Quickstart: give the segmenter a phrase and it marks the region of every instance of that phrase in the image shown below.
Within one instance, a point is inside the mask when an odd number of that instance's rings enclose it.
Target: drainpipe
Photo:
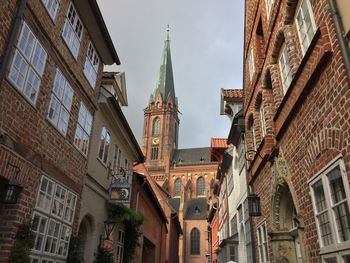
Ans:
[[[18,7],[15,18],[12,24],[12,28],[9,37],[7,44],[5,48],[4,54],[0,61],[1,61],[0,70],[0,88],[6,72],[6,70],[10,57],[12,48],[14,44],[17,37],[18,31],[20,27],[24,11],[26,4],[26,0],[18,0]]]
[[[346,71],[349,84],[350,84],[350,52],[349,50],[347,41],[344,35],[344,30],[340,14],[337,7],[336,0],[329,0],[329,4],[335,27],[336,34],[339,41],[340,48],[343,58]]]

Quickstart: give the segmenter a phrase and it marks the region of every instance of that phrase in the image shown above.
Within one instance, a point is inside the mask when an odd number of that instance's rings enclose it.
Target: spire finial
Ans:
[[[167,26],[167,30],[166,28],[167,34],[167,40],[169,40],[169,35],[170,27],[168,23]]]

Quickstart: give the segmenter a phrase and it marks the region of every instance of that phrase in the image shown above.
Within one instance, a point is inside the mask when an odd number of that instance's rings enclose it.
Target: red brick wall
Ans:
[[[0,261],[5,262],[13,244],[13,238],[18,224],[28,221],[31,217],[32,209],[34,205],[40,177],[44,174],[63,184],[77,194],[79,199],[75,213],[75,220],[73,226],[73,233],[77,233],[77,219],[79,214],[80,200],[80,193],[87,166],[87,159],[74,147],[73,142],[78,116],[80,103],[82,100],[93,115],[95,110],[96,98],[99,88],[92,89],[84,75],[83,70],[89,38],[88,32],[85,27],[77,62],[73,57],[67,47],[61,35],[69,1],[65,0],[60,1],[60,5],[55,22],[52,21],[41,1],[29,0],[26,5],[23,18],[43,46],[48,55],[36,103],[33,107],[24,97],[7,79],[7,72],[0,88],[0,132],[8,135],[0,138],[0,175],[10,180],[14,177],[6,168],[7,162],[19,166],[21,171],[18,179],[24,187],[17,205],[0,205],[0,252]],[[47,119],[48,109],[51,97],[53,83],[56,70],[57,66],[72,86],[74,93],[67,133],[64,137]],[[1,16],[0,21],[1,30],[0,35],[0,53],[2,57],[5,44],[8,38],[15,12],[17,12],[17,1],[2,1],[0,5]],[[101,61],[96,85],[98,88],[101,79],[103,66]],[[12,55],[6,69],[9,70],[12,60]]]
[[[349,131],[350,119],[348,112],[350,105],[350,90],[333,23],[326,0],[311,1],[317,30],[309,49],[303,58],[300,48],[299,41],[294,21],[294,12],[290,11],[298,1],[276,1],[270,20],[266,21],[265,2],[261,0],[256,14],[246,18],[246,40],[245,47],[246,53],[250,42],[256,50],[255,34],[250,35],[251,30],[255,31],[261,15],[264,32],[264,52],[258,56],[263,60],[255,59],[255,79],[250,83],[247,69],[244,79],[244,88],[245,98],[244,111],[247,124],[249,115],[253,114],[256,125],[255,130],[258,152],[253,158],[248,176],[255,193],[261,196],[262,216],[254,220],[254,232],[256,232],[256,225],[263,220],[267,220],[267,227],[271,229],[271,203],[273,195],[271,184],[272,163],[267,160],[269,156],[274,159],[271,155],[273,146],[279,148],[284,155],[291,178],[289,187],[294,199],[294,203],[304,221],[303,246],[308,262],[320,262],[319,247],[315,221],[309,190],[308,180],[323,168],[339,154],[343,157],[348,177],[350,180],[350,160],[349,147],[350,135]],[[287,92],[283,97],[278,60],[278,55],[284,38],[291,49],[290,54],[294,78]],[[261,136],[260,121],[256,106],[257,95],[262,93],[268,133],[264,140]],[[251,133],[248,129],[246,138],[249,151],[253,149]],[[246,1],[246,15],[254,13],[251,1]],[[291,23],[287,26],[282,26]]]

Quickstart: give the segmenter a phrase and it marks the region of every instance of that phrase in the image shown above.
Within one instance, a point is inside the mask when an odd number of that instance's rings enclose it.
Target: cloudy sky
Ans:
[[[147,106],[149,97],[155,85],[166,35],[166,25],[170,24],[171,51],[176,95],[179,102],[180,120],[179,148],[203,147],[210,146],[210,137],[227,137],[231,123],[226,116],[220,116],[220,89],[241,88],[242,82],[243,14],[244,16],[243,0],[98,0],[99,5],[121,61],[121,66],[106,69],[126,72],[126,78],[129,106],[123,109],[136,138],[140,143],[143,124],[143,109]]]

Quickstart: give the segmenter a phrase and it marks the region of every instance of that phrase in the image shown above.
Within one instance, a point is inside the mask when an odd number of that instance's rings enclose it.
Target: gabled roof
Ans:
[[[207,218],[208,207],[207,200],[206,198],[192,198],[185,202],[184,207],[184,219],[195,220],[202,220]]]
[[[150,101],[155,101],[155,98],[156,100],[158,94],[160,94],[162,98],[162,100],[166,102],[170,96],[171,97],[172,97],[175,104],[177,105],[177,99],[175,95],[173,73],[171,57],[170,46],[170,42],[169,35],[168,35],[166,40],[165,41],[161,63],[157,80],[153,93],[151,94]]]
[[[206,164],[211,163],[210,155],[211,151],[210,152],[210,147],[205,147],[201,148],[197,148],[181,149],[176,149],[174,152],[172,163],[177,166],[195,165]]]

